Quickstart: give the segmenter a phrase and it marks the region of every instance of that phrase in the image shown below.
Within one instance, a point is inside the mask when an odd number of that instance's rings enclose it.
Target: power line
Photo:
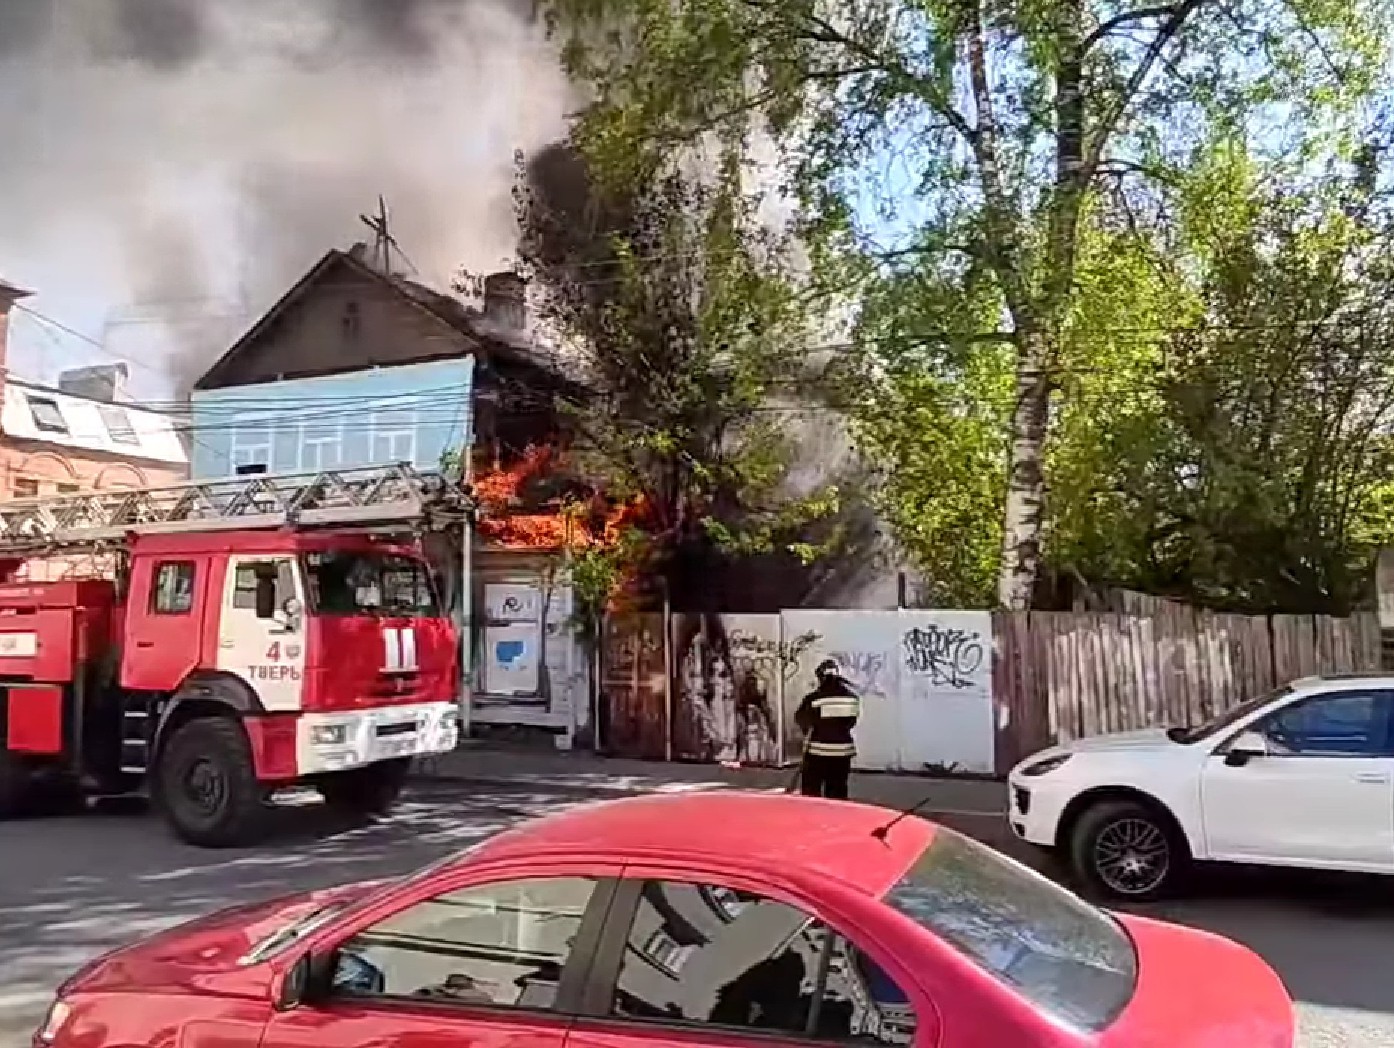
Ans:
[[[167,381],[168,373],[145,364],[141,361],[133,358],[129,360],[114,353],[101,342],[29,306],[19,303],[13,303],[13,307],[41,322],[80,340],[96,348],[121,363],[131,363],[143,368]],[[75,435],[70,433],[66,435],[76,440],[106,440],[109,434]],[[188,433],[189,439],[193,442],[208,448],[194,433]],[[178,427],[171,424],[171,431],[178,437]]]
[[[157,369],[135,358],[124,357],[110,350],[103,342],[24,304],[16,302],[13,307],[40,322],[79,340],[120,362],[133,364],[143,368],[167,380],[169,376],[166,371]]]

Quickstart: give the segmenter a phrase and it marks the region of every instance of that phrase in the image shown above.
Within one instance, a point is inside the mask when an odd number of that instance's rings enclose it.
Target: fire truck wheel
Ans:
[[[10,818],[23,814],[27,807],[32,795],[33,773],[20,759],[7,751],[0,749],[0,819]]]
[[[189,843],[206,847],[227,847],[250,843],[258,837],[266,810],[267,791],[256,778],[252,754],[245,733],[238,722],[225,717],[202,717],[180,726],[161,749],[156,767],[154,799],[177,836]]]
[[[374,816],[386,814],[395,803],[404,786],[411,759],[397,759],[375,763],[364,767],[325,776],[318,783],[318,789],[329,805],[357,815]]]

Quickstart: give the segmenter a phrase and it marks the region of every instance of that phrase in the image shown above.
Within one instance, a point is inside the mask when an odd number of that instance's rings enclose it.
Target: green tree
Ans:
[[[859,320],[858,352],[848,364],[850,393],[844,404],[862,456],[879,467],[871,497],[900,544],[920,570],[930,598],[937,606],[980,607],[992,602],[1001,541],[1001,509],[1005,483],[1005,439],[1011,406],[1012,358],[1010,343],[1000,338],[923,335],[944,329],[966,332],[991,329],[999,302],[990,278],[975,270],[950,275],[921,266],[903,272],[889,272],[869,284]]]
[[[806,208],[829,228],[864,226],[869,179],[895,199],[895,225],[916,227],[913,247],[932,256],[936,287],[970,270],[990,276],[1008,335],[1012,377],[1001,513],[998,600],[1009,608],[1028,604],[1041,557],[1052,410],[1058,408],[1081,287],[1080,263],[1087,218],[1103,184],[1123,176],[1148,186],[1216,126],[1274,112],[1291,128],[1313,128],[1306,139],[1272,130],[1275,146],[1300,151],[1337,125],[1326,120],[1369,92],[1380,71],[1389,6],[1378,0],[1184,0],[1127,7],[1112,0],[764,0],[543,0],[554,28],[566,34],[566,62],[596,93],[578,133],[602,171],[625,179],[676,147],[718,130],[736,138],[755,129],[780,141]],[[891,155],[900,176],[884,178],[872,170]]]
[[[1239,610],[1348,613],[1363,595],[1375,548],[1394,539],[1392,484],[1394,413],[1394,225],[1364,165],[1289,179],[1254,163],[1243,145],[1228,141],[1202,159],[1182,196],[1177,239],[1189,287],[1180,293],[1196,304],[1200,320],[1165,332],[1150,382],[1140,375],[1130,388],[1140,409],[1126,427],[1116,424],[1117,402],[1097,409],[1111,437],[1091,459],[1092,495],[1082,477],[1067,518],[1059,521],[1055,554],[1092,578]]]
[[[785,548],[811,555],[815,550],[800,542],[802,526],[837,509],[837,490],[827,487],[796,494],[783,485],[790,449],[787,418],[776,407],[799,387],[809,331],[785,241],[758,220],[732,154],[696,176],[670,167],[645,170],[637,182],[594,181],[580,152],[558,145],[522,164],[516,196],[521,235],[520,268],[536,291],[539,321],[555,333],[595,395],[570,409],[581,438],[570,452],[577,469],[617,501],[639,503],[644,543],[625,545],[627,553],[646,556],[649,569],[672,579],[685,563]]]

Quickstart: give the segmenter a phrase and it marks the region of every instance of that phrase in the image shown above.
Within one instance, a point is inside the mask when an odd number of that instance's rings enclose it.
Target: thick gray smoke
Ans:
[[[515,231],[510,197],[514,149],[530,150],[562,135],[571,93],[527,0],[0,0],[0,273],[45,295],[67,289],[33,285],[28,270],[59,271],[120,314],[182,318],[161,334],[175,341],[172,387],[186,386],[249,318],[227,314],[263,309],[327,248],[371,237],[357,218],[386,196],[395,236],[423,278],[445,285],[455,267],[488,268],[514,253]]]

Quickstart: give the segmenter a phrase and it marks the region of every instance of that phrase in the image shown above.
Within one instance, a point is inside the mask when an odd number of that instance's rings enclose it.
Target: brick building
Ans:
[[[188,478],[187,455],[176,424],[169,415],[145,409],[123,400],[127,366],[121,363],[63,371],[55,388],[13,377],[6,366],[7,336],[12,306],[29,294],[0,280],[0,499],[33,498],[95,490],[122,489],[178,483]]]

